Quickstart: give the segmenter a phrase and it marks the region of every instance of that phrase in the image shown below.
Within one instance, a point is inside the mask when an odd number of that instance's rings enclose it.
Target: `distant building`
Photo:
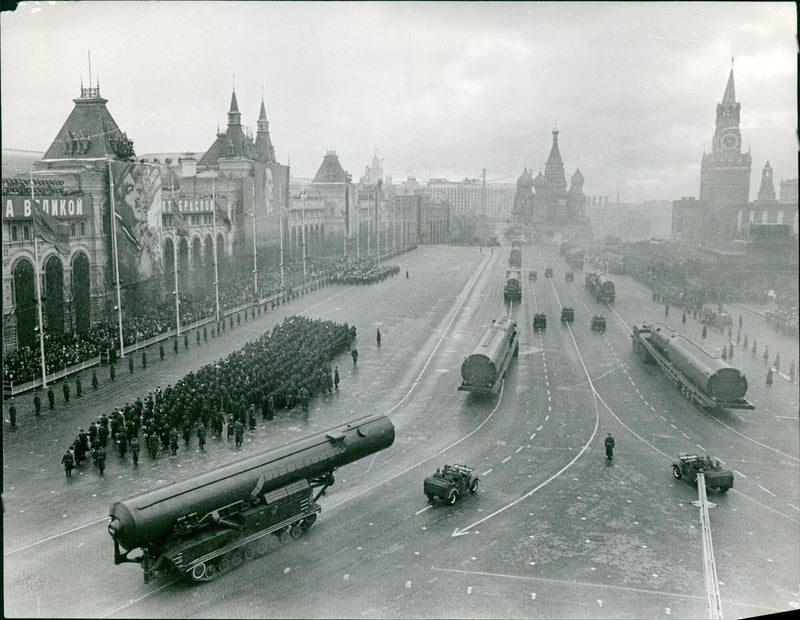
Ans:
[[[460,182],[452,182],[445,179],[431,178],[423,190],[424,194],[434,201],[442,201],[451,204],[451,218],[464,218],[480,217],[490,222],[504,222],[510,219],[514,203],[514,197],[517,185],[513,184],[486,183],[479,179],[465,179]]]
[[[780,188],[779,201],[785,203],[798,203],[798,178],[780,180]]]

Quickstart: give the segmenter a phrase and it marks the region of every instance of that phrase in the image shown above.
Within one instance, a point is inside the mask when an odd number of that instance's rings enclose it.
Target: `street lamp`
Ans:
[[[305,223],[305,208],[306,192],[304,188],[300,193],[301,201],[301,207],[302,249],[303,271],[304,280],[307,274],[306,259],[306,246]]]

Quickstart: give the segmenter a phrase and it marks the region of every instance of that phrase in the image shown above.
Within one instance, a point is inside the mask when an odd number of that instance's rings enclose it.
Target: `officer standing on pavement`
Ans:
[[[173,339],[173,350],[175,355],[179,354],[178,353],[178,342],[177,337]]]
[[[72,470],[75,466],[73,457],[71,452],[68,448],[62,458],[62,464],[64,465],[65,473],[67,478],[71,477]]]
[[[381,341],[382,339],[380,329],[378,326],[376,335],[377,345],[379,348],[381,345]]]
[[[134,368],[134,363],[132,355],[129,355],[128,362],[129,374],[133,374]]]
[[[235,440],[235,445],[238,450],[241,446],[243,441],[244,427],[241,421],[237,420],[234,426]]]
[[[109,369],[109,372],[111,381],[115,380],[116,373],[115,366],[116,365],[112,364]]]
[[[33,401],[36,416],[39,416],[41,412],[41,400],[38,391],[38,387],[35,393]]]
[[[138,467],[138,463],[140,448],[140,444],[138,439],[135,435],[131,440],[130,446],[133,464],[134,467]]]
[[[338,369],[338,366],[335,366],[334,373],[334,386],[336,391],[338,391],[340,380]]]
[[[179,435],[177,429],[173,427],[170,431],[169,437],[170,441],[170,448],[173,456],[177,455],[178,445],[178,441]]]
[[[159,345],[159,351],[160,359],[163,360],[165,355],[164,347],[163,346],[163,342],[160,342]]]
[[[16,423],[17,413],[15,405],[13,401],[13,395],[12,400],[9,409],[9,419],[12,430],[16,428]]]
[[[105,465],[106,461],[106,452],[104,447],[101,445],[97,448],[96,457],[96,463],[99,470],[100,475],[104,474]]]
[[[613,459],[613,449],[615,445],[615,441],[610,432],[605,439],[605,445],[607,460]]]
[[[354,346],[351,351],[351,355],[353,360],[354,367],[357,366],[357,360],[359,355],[357,350]]]
[[[142,368],[146,368],[147,364],[147,358],[146,351],[143,347],[142,351],[142,355],[141,360]]]
[[[92,374],[92,388],[96,390],[97,389],[98,389],[99,382],[97,377],[96,370],[93,369]]]
[[[198,422],[197,429],[197,434],[200,450],[204,451],[204,447],[206,439],[206,431],[205,427],[202,422]]]
[[[186,350],[188,350],[189,342],[187,333],[184,333],[184,345]]]
[[[81,398],[82,394],[82,386],[81,377],[79,373],[76,378],[75,385],[76,383],[76,396]]]
[[[54,409],[54,401],[55,399],[54,392],[51,385],[48,388],[47,394],[49,405],[49,409],[52,410]]]

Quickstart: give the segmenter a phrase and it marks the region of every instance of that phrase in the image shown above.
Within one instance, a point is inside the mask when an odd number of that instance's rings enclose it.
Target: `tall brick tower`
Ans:
[[[716,129],[714,134],[711,153],[704,153],[702,158],[701,175],[700,200],[705,202],[713,212],[726,207],[739,207],[749,202],[751,166],[751,152],[742,153],[742,142],[740,128],[740,103],[735,101],[734,75],[732,67],[721,103],[717,104],[716,113]]]

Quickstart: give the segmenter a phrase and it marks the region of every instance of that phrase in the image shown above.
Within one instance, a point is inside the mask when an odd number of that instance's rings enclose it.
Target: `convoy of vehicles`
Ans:
[[[499,320],[494,320],[484,333],[471,355],[464,359],[461,368],[462,383],[457,390],[479,393],[495,393],[499,390],[506,372],[513,358],[519,354],[519,333],[515,320],[505,317]]]
[[[633,325],[632,337],[634,353],[646,362],[656,363],[693,403],[705,408],[718,409],[755,409],[753,405],[744,398],[748,388],[747,380],[744,374],[721,359],[710,354],[669,326],[662,324],[644,325]]]
[[[474,493],[478,490],[479,478],[468,466],[455,464],[453,465],[446,465],[424,480],[423,489],[429,503],[434,504],[436,498],[450,505],[455,504],[459,497],[469,492]]]
[[[521,248],[517,247],[512,248],[509,258],[509,267],[518,268],[518,269],[522,267],[522,253]]]
[[[210,581],[243,562],[260,556],[279,544],[302,536],[316,520],[321,508],[316,502],[334,481],[334,469],[392,446],[396,430],[387,416],[379,415],[359,419],[255,456],[249,457],[190,479],[165,486],[111,505],[108,531],[114,541],[114,564],[129,562],[141,563],[146,581],[171,567],[192,581]],[[143,553],[136,557],[129,557],[137,548]]]
[[[562,308],[561,315],[561,319],[562,323],[570,322],[574,322],[574,308],[566,306]]]

